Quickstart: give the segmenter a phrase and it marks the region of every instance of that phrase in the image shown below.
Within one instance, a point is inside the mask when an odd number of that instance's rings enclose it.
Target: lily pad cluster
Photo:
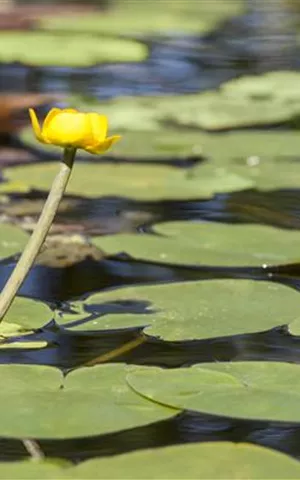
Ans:
[[[66,261],[62,267],[43,255],[28,276],[27,284],[0,327],[0,372],[4,387],[0,396],[0,436],[20,443],[22,449],[10,462],[0,461],[0,475],[4,478],[102,478],[168,478],[255,479],[300,478],[300,463],[290,455],[251,443],[246,434],[242,442],[220,441],[217,430],[213,441],[189,444],[180,430],[180,419],[185,414],[210,416],[226,422],[243,421],[261,426],[262,422],[299,429],[299,357],[296,351],[293,365],[270,356],[260,361],[242,360],[241,349],[255,353],[254,336],[277,332],[297,345],[300,329],[299,263],[300,255],[299,208],[295,201],[300,179],[298,119],[300,74],[283,72],[234,80],[208,93],[182,96],[132,97],[103,101],[75,96],[65,99],[68,106],[107,114],[113,132],[123,132],[124,138],[112,153],[98,160],[87,155],[78,158],[68,189],[69,199],[62,203],[59,227],[52,230],[54,248],[61,242],[72,250],[74,228],[84,248],[74,261]],[[38,65],[90,65],[100,61],[145,59],[146,47],[128,36],[115,38],[105,34],[125,29],[152,33],[154,28],[176,29],[181,25],[204,29],[237,9],[235,1],[228,8],[211,1],[200,19],[195,16],[198,2],[167,2],[174,14],[161,16],[161,25],[149,21],[147,1],[142,8],[132,1],[112,17],[109,27],[104,13],[76,24],[81,43],[74,39],[73,25],[64,19],[65,37],[58,36],[61,19],[44,20],[45,32],[29,32],[26,52],[22,44],[23,33],[1,33],[3,43],[2,61],[16,60]],[[42,162],[5,168],[0,186],[2,219],[0,244],[1,272],[6,279],[27,240],[27,235],[57,170],[55,147]],[[178,350],[184,346],[211,349],[215,342],[231,342],[234,352],[230,361],[220,359],[202,360],[166,369],[159,355],[149,367],[146,345],[150,339],[154,357],[157,347]],[[85,236],[83,213],[76,215],[87,200],[89,210],[95,209],[90,237]],[[128,229],[126,221],[133,214],[133,205],[143,205],[144,221]],[[84,295],[71,293],[79,271],[86,283]],[[293,126],[294,130],[259,131],[251,127],[278,125]],[[20,136],[29,149],[37,146],[29,129]],[[164,438],[164,427],[170,423],[181,436]],[[263,194],[264,202],[247,203],[247,193]],[[55,286],[46,299],[40,293],[42,284]],[[92,348],[101,332],[101,356]],[[201,217],[201,203],[210,202],[205,219]],[[284,209],[276,199],[277,191],[285,194]],[[77,357],[71,368],[67,361],[76,347]],[[30,42],[44,46],[39,51],[27,48]],[[94,42],[91,32],[98,32],[104,42]],[[78,443],[83,446],[78,457],[71,453]],[[63,41],[67,60],[56,46]],[[110,235],[102,225],[104,221],[111,222]],[[122,331],[122,344],[111,340]],[[95,290],[92,278],[104,279]],[[132,210],[118,208],[128,201]],[[176,201],[177,217],[169,206]],[[42,158],[48,147],[38,146]],[[121,218],[126,228],[114,227]],[[156,9],[166,8],[165,2],[159,1]],[[277,449],[289,452],[283,442]],[[192,209],[200,210],[196,221]],[[243,204],[237,200],[245,192]],[[156,208],[165,214],[155,215]],[[235,222],[229,213],[236,212]]]

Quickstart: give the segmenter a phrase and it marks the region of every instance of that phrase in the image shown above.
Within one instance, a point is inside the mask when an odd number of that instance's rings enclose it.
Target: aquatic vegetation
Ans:
[[[10,127],[15,115],[4,117],[15,147],[28,149],[34,156],[25,166],[17,154],[14,163],[4,162],[0,186],[0,289],[9,277],[27,240],[28,232],[39,231],[38,216],[51,187],[63,147],[64,151],[52,206],[60,209],[53,225],[54,209],[47,213],[28,256],[36,263],[25,261],[26,278],[0,326],[0,372],[4,387],[0,395],[0,475],[4,478],[196,478],[299,478],[300,432],[299,400],[300,329],[299,314],[300,267],[299,258],[300,222],[299,197],[299,72],[275,72],[259,75],[245,65],[234,65],[234,58],[215,48],[232,24],[236,34],[237,18],[203,38],[198,35],[241,8],[236,2],[168,2],[136,2],[74,22],[73,18],[43,19],[43,31],[1,33],[5,52],[1,59],[27,62],[2,66],[9,78],[20,78],[35,90],[68,92],[50,112],[42,124],[38,119],[44,114],[31,110],[32,127],[20,132]],[[124,135],[124,141],[117,143],[119,135],[107,136],[107,116],[112,130]],[[160,13],[158,23],[149,15],[154,3]],[[192,36],[178,32],[179,26],[198,33]],[[49,229],[45,250],[35,257]],[[59,201],[68,181],[68,196]],[[76,150],[76,167],[69,181]],[[252,75],[234,78],[241,71]],[[40,49],[29,48],[39,42]]]

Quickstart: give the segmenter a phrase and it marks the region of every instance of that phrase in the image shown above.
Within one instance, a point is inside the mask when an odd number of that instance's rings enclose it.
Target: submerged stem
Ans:
[[[1,322],[11,305],[20,287],[25,279],[37,256],[51,227],[53,221],[66,188],[68,181],[70,177],[75,157],[76,149],[72,148],[66,148],[64,152],[64,156],[61,162],[59,171],[53,182],[51,189],[42,211],[40,217],[32,234],[11,275],[3,289],[0,296],[0,322]]]

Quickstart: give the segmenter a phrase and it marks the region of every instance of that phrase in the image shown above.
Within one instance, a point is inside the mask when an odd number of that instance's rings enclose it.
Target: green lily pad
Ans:
[[[193,132],[187,132],[183,135],[178,135],[178,130],[163,128],[153,133],[150,129],[143,131],[128,131],[123,135],[122,140],[115,145],[109,155],[122,158],[145,160],[149,161],[151,159],[157,160],[158,157],[164,160],[170,158],[171,161],[179,157],[181,158],[204,154],[202,146],[204,140],[207,142],[209,136],[205,133]],[[29,145],[37,146],[49,154],[51,150],[57,155],[61,155],[61,148],[40,144],[36,139],[31,128],[29,127],[22,130],[20,135],[23,142]],[[109,117],[113,132],[119,132],[118,125],[118,120]],[[130,112],[126,111],[127,120]],[[91,160],[98,158],[90,156]],[[75,102],[74,107],[78,108]]]
[[[16,297],[13,302],[12,305],[6,314],[3,321],[0,324],[0,347],[5,348],[22,348],[22,343],[13,343],[7,344],[5,340],[15,336],[27,334],[31,333],[35,329],[39,328],[48,323],[51,319],[53,314],[47,305],[37,301],[20,297]],[[34,348],[40,348],[44,346],[44,342],[35,342]],[[29,345],[26,341],[26,348],[32,348],[33,344]]]
[[[298,318],[297,318],[288,325],[288,329],[291,335],[300,336],[300,319]]]
[[[300,113],[300,97],[299,93],[300,79],[300,74],[292,72],[277,72],[259,76],[246,77],[228,82],[217,91],[213,91],[191,96],[175,98],[165,98],[161,105],[161,115],[164,119],[180,125],[196,127],[211,131],[218,131],[237,128],[285,123],[298,118]]]
[[[136,61],[143,60],[146,56],[147,51],[145,46],[139,43],[129,39],[111,38],[89,35],[81,35],[79,39],[77,35],[68,35],[63,32],[62,33],[40,32],[27,32],[2,31],[0,34],[0,58],[1,62],[20,62],[32,65],[76,66],[87,66],[96,64],[100,62],[119,61]],[[35,48],[38,44],[39,48]]]
[[[122,99],[116,99],[111,102],[100,102],[82,103],[77,99],[71,99],[66,103],[70,107],[85,111],[96,111],[108,115],[111,133],[123,133],[122,140],[114,145],[113,150],[108,154],[116,156],[144,159],[148,159],[155,156],[160,158],[169,157],[199,155],[203,154],[220,167],[230,167],[243,166],[249,172],[254,169],[252,165],[277,164],[275,169],[282,167],[282,174],[284,174],[284,168],[293,166],[285,160],[280,160],[281,156],[298,158],[299,152],[299,133],[294,131],[281,132],[251,131],[243,131],[214,134],[194,130],[170,128],[160,125],[152,118],[136,116],[136,112],[133,106],[136,101],[146,101],[138,97],[129,98],[125,109],[123,109]],[[57,155],[62,153],[60,148],[42,144],[37,141],[31,127],[22,130],[20,134],[21,139],[27,144],[37,146],[48,153],[52,150]],[[250,160],[254,158],[258,159],[256,163]],[[198,169],[201,176],[202,165]],[[153,99],[148,101],[151,107]],[[117,102],[121,102],[120,107]]]
[[[92,240],[95,245],[103,250],[108,254],[115,254],[124,252],[138,259],[157,262],[195,265],[234,266],[265,266],[276,265],[289,262],[298,262],[300,258],[300,232],[292,230],[283,230],[268,226],[256,225],[241,225],[205,223],[170,222],[155,226],[154,230],[161,236],[146,235],[124,234],[95,237]]]
[[[48,460],[42,461],[25,460],[27,461],[11,462],[0,462],[0,474],[1,478],[8,480],[42,480],[40,479],[51,480],[63,479],[66,477],[64,475],[67,470],[66,469],[51,463]]]
[[[5,224],[0,224],[0,258],[3,258],[11,256],[22,251],[28,240],[29,236],[20,229],[20,228],[13,226]]]
[[[226,96],[231,96],[243,98],[250,98],[265,101],[272,101],[275,99],[283,101],[287,101],[292,103],[296,101],[300,102],[299,84],[300,80],[300,76],[298,72],[286,71],[280,71],[276,72],[270,72],[263,75],[244,76],[230,81],[223,85],[222,90]]]
[[[299,93],[300,81],[300,73],[292,72],[276,72],[253,77],[246,77],[228,82],[217,89],[195,94],[185,95],[143,96],[125,97],[99,102],[78,96],[69,98],[69,103],[74,103],[81,109],[90,111],[95,110],[105,114],[110,118],[114,128],[125,131],[158,130],[167,125],[175,126],[180,129],[189,127],[210,132],[217,132],[252,127],[260,127],[264,125],[291,124],[298,129],[300,110],[300,97]],[[252,85],[252,89],[248,85]]]
[[[66,328],[75,328],[81,330],[94,330],[144,326],[147,334],[170,340],[199,339],[256,332],[270,329],[274,327],[292,322],[299,316],[300,298],[299,293],[288,287],[267,282],[256,282],[248,280],[212,280],[207,282],[182,283],[166,285],[129,287],[118,291],[111,291],[93,295],[84,302],[74,302],[73,306],[78,308],[78,315],[66,315],[58,316],[57,321],[62,323]],[[84,322],[75,327],[68,327],[68,322],[85,318],[84,305],[109,303],[113,305],[117,302],[130,302],[148,302],[149,305],[144,314],[124,313],[109,314],[95,318],[90,322]]]
[[[0,336],[9,337],[13,335],[13,333],[18,334],[24,331],[30,331],[34,329],[39,328],[49,322],[52,317],[52,313],[49,307],[45,304],[31,299],[16,297],[13,302],[5,317],[5,322],[0,323]]]
[[[168,406],[224,416],[252,419],[298,422],[300,421],[299,403],[300,399],[300,385],[299,366],[295,365],[276,362],[229,362],[210,364],[203,364],[188,369],[164,370],[157,368],[145,368],[139,367],[133,368],[127,379],[130,386],[144,397]]]
[[[0,183],[0,195],[1,195],[0,199],[5,201],[6,197],[5,194],[6,194],[13,192],[26,193],[30,190],[27,184],[22,182],[23,181],[13,182],[9,182],[5,181]]]
[[[25,438],[67,438],[79,436],[97,435],[143,425],[175,415],[179,410],[156,405],[135,394],[127,385],[125,379],[125,371],[123,365],[108,365],[83,369],[69,374],[65,380],[59,371],[50,367],[15,365],[1,365],[0,370],[2,382],[5,387],[0,394],[0,411],[1,435]]]
[[[39,349],[43,348],[47,346],[47,342],[43,341],[22,342],[18,342],[18,341],[10,343],[1,343],[1,340],[0,342],[0,349],[10,350],[11,349],[15,350],[22,349],[31,349],[29,350],[35,349]]]
[[[211,2],[196,2],[193,0],[188,0],[172,2],[161,1],[153,0],[155,1],[142,3],[134,2],[127,2],[126,4],[119,2],[106,12],[94,13],[88,14],[81,16],[79,20],[73,17],[68,18],[64,15],[61,19],[57,14],[55,17],[48,17],[40,22],[43,28],[54,30],[59,29],[78,32],[82,31],[115,33],[118,34],[121,32],[130,34],[163,32],[170,31],[202,32],[211,30],[218,22],[232,15],[240,13],[243,7],[243,3],[237,0],[226,4]]]
[[[197,196],[208,197],[217,191],[232,191],[251,187],[252,182],[240,176],[221,168],[215,168],[210,165],[203,165],[201,172],[201,179],[188,176],[184,170],[175,169],[168,166],[129,165],[84,164],[78,163],[75,167],[67,189],[68,193],[80,194],[84,193],[90,196],[126,196],[141,199],[188,198]],[[12,180],[16,180],[26,177],[31,188],[49,189],[53,179],[58,170],[58,163],[52,163],[9,168],[5,170],[5,175]]]
[[[263,447],[241,443],[237,444],[228,442],[214,442],[208,443],[181,445],[136,452],[107,458],[88,460],[69,470],[69,478],[76,479],[120,479],[137,480],[176,479],[180,480],[189,479],[220,479],[253,480],[298,479],[300,474],[300,462],[283,454]]]

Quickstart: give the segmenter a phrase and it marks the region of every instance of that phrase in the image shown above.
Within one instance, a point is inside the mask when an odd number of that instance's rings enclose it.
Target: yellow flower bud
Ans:
[[[81,113],[74,109],[62,109],[55,108],[51,109],[41,127],[38,120],[34,109],[29,109],[32,126],[36,137],[41,143],[50,144],[66,148],[71,147],[85,150],[93,154],[98,154],[106,152],[113,144],[121,138],[119,135],[107,137],[108,122],[106,116],[95,113]]]

